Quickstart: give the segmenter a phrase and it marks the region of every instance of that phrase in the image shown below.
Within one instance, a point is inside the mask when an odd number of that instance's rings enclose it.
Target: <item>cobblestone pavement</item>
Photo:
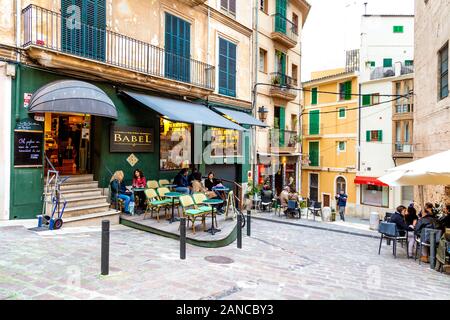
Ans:
[[[225,248],[211,249],[187,246],[187,260],[179,261],[179,249],[177,241],[120,226],[112,228],[111,237],[110,276],[100,276],[100,231],[96,228],[67,229],[54,232],[36,233],[19,226],[0,227],[0,299],[392,299],[450,299],[450,276],[430,270],[429,266],[406,259],[404,250],[400,248],[398,258],[394,259],[391,253],[392,249],[384,244],[381,255],[377,254],[378,243],[376,239],[308,228],[256,220],[252,222],[252,237],[244,237],[242,250],[237,249],[235,243]],[[232,263],[218,264],[215,260]]]

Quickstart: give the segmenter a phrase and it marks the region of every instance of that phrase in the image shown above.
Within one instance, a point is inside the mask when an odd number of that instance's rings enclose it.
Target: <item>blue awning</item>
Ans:
[[[128,96],[153,110],[168,120],[193,124],[197,124],[214,127],[243,131],[247,130],[235,123],[226,119],[217,113],[203,105],[182,101],[143,94],[129,91],[120,91]]]
[[[213,109],[229,118],[230,119],[235,122],[242,125],[246,125],[264,127],[268,127],[268,125],[248,114],[244,112],[220,107],[213,107]]]

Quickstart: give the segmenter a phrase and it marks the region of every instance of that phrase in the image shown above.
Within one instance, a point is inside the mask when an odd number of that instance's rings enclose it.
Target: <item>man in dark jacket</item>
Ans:
[[[422,218],[417,222],[415,229],[415,234],[420,237],[422,236],[422,231],[425,229],[436,229],[436,219],[435,219],[432,211],[434,206],[430,203],[425,203],[425,209],[422,214]],[[426,246],[422,246],[421,261],[427,263],[429,262],[429,256],[428,249]],[[429,243],[429,233],[424,233],[424,238],[421,238],[421,241],[425,243]]]
[[[174,180],[174,184],[176,185],[175,191],[181,193],[188,194],[192,193],[191,192],[188,179],[188,169],[184,168],[175,176]]]
[[[337,202],[338,211],[340,215],[341,220],[344,221],[345,221],[345,210],[347,202],[348,197],[342,189],[340,192],[335,198]]]
[[[407,212],[407,208],[405,206],[401,205],[396,208],[396,212],[391,216],[390,221],[391,223],[395,223],[400,236],[404,236],[406,231],[413,231],[413,229],[409,227],[407,223],[405,221],[405,217]]]

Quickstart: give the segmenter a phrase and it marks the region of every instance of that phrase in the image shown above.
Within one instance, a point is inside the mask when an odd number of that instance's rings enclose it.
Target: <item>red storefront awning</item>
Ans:
[[[354,181],[355,184],[368,185],[384,186],[388,186],[388,185],[378,180],[378,178],[374,177],[357,176]]]

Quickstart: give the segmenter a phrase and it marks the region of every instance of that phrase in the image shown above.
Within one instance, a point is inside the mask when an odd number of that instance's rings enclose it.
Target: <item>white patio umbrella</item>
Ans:
[[[412,186],[417,185],[421,186],[426,185],[450,185],[450,150],[430,156],[396,167],[387,170],[389,173],[377,179],[391,186]]]

